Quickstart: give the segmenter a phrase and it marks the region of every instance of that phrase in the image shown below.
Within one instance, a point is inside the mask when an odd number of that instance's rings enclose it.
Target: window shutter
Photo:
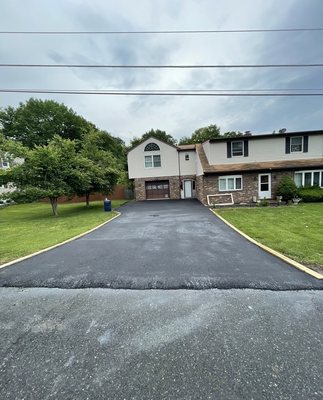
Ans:
[[[285,153],[288,154],[290,153],[290,137],[286,137],[285,140]]]
[[[249,153],[248,155],[248,140],[245,140],[244,143],[244,157],[248,157]]]
[[[227,142],[227,158],[231,158],[232,157],[231,152],[231,142]]]
[[[308,137],[307,135],[303,137],[303,152],[308,152]]]

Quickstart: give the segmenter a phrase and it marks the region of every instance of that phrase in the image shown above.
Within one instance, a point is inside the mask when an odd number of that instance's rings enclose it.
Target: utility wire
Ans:
[[[323,63],[295,64],[241,64],[229,65],[217,64],[195,65],[123,65],[101,64],[23,64],[1,63],[0,67],[27,68],[92,68],[127,69],[192,69],[215,68],[225,69],[226,68],[298,68],[319,67],[323,67]]]
[[[136,91],[124,90],[74,90],[60,90],[38,89],[0,89],[0,93],[18,93],[61,94],[84,95],[108,95],[131,96],[197,96],[230,97],[257,97],[276,96],[280,97],[285,96],[323,96],[323,90],[322,93],[294,92],[267,93],[259,92],[242,92],[237,91],[233,93],[232,91],[221,92],[189,91],[154,91],[140,90]]]
[[[0,31],[0,34],[9,35],[129,35],[133,34],[137,35],[156,34],[205,34],[228,33],[249,33],[272,32],[298,32],[319,31],[323,31],[323,27],[316,27],[312,28],[288,28],[266,29],[239,29],[217,30],[159,30],[137,31]]]

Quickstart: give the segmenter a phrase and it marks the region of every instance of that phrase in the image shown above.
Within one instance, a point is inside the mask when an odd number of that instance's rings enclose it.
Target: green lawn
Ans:
[[[296,206],[265,207],[249,208],[224,209],[216,210],[220,215],[242,231],[256,240],[284,254],[297,261],[309,266],[315,266],[317,270],[323,271],[323,203],[313,203],[311,204],[300,204]]]
[[[0,209],[0,264],[4,263],[56,244],[88,230],[112,218],[116,212],[103,212],[103,202],[91,202],[89,209],[87,209],[84,203],[64,204],[59,204],[58,209],[59,216],[55,218],[51,214],[51,204],[37,203],[10,206]],[[114,209],[127,201],[112,201],[112,206]]]

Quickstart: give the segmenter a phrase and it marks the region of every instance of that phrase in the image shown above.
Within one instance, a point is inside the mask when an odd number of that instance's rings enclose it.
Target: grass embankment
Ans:
[[[103,212],[103,201],[91,202],[89,209],[84,203],[62,204],[58,206],[59,217],[53,217],[51,213],[51,208],[50,204],[42,203],[36,203],[10,206],[0,209],[0,265],[4,263],[59,243],[84,232],[112,218],[116,212]],[[127,201],[112,201],[112,207],[116,208]]]
[[[270,247],[297,261],[315,269],[320,272],[323,272],[323,203],[301,204],[295,206],[268,207],[241,209],[217,209],[216,211],[224,218],[239,229],[248,235],[261,243]]]

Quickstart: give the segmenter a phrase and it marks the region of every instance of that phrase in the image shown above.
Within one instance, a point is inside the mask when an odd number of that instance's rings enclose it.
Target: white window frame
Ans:
[[[232,141],[231,144],[231,156],[234,157],[243,157],[244,155],[244,141],[242,140],[234,140],[236,141]],[[237,155],[233,154],[233,144],[235,143],[242,143],[242,154]]]
[[[243,189],[243,180],[242,175],[232,175],[228,176],[219,176],[218,181],[218,188],[219,192],[238,191],[244,190]],[[234,187],[233,189],[229,189],[228,186],[228,181],[229,179],[233,179],[234,181]],[[236,183],[237,179],[241,179],[241,188],[236,189]],[[220,188],[220,180],[225,180],[225,188],[223,189]]]
[[[1,161],[1,167],[5,169],[10,168],[10,163],[8,161],[2,160]],[[5,164],[7,165],[4,165]]]
[[[323,170],[307,170],[303,171],[295,171],[294,176],[295,185],[296,183],[295,175],[298,174],[302,174],[301,186],[299,187],[305,187],[305,174],[307,173],[311,173],[311,186],[315,185],[314,184],[314,173],[316,172],[320,173],[319,178],[319,186],[322,187],[323,187]]]
[[[161,155],[159,154],[154,154],[152,155],[145,155],[144,158],[144,165],[145,169],[157,168],[161,168]],[[159,166],[155,166],[155,158],[158,157],[160,158],[160,164]],[[151,166],[146,166],[146,161],[149,157],[151,161]]]
[[[304,137],[302,136],[292,136],[290,139],[290,153],[299,153],[303,152],[304,144]],[[293,150],[292,148],[293,144],[292,143],[293,139],[298,139],[301,138],[301,150]]]

